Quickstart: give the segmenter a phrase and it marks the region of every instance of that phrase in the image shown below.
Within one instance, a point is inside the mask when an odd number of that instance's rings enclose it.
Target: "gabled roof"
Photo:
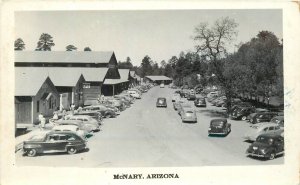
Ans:
[[[104,82],[105,85],[112,85],[122,83],[127,82],[129,77],[129,69],[118,69],[120,75],[120,79],[108,79],[106,78]]]
[[[128,69],[119,69],[120,79],[124,81],[128,80],[130,72],[130,70]]]
[[[84,67],[80,68],[81,70],[81,72],[84,77],[86,81],[95,82],[103,82],[105,77],[108,70],[108,68],[91,68]]]
[[[173,80],[171,78],[164,76],[146,76],[146,78],[150,78],[149,79],[154,81],[157,80]]]
[[[94,63],[109,63],[110,60],[114,54],[114,52],[112,51],[106,51],[108,52],[100,51],[15,51],[15,62],[26,63]]]
[[[104,79],[108,69],[106,68],[96,68],[78,67],[74,68],[70,67],[44,67],[46,68],[40,67],[15,67],[16,74],[15,78],[16,83],[19,83],[23,80],[18,76],[21,74],[27,74],[26,77],[30,81],[34,82],[42,78],[46,78],[48,75],[51,80],[55,86],[61,86],[72,87],[76,86],[77,82],[82,74],[83,76],[86,81],[97,82],[103,82]]]
[[[104,84],[105,85],[112,85],[126,82],[129,80],[125,80],[125,81],[121,79],[105,79]]]
[[[15,68],[15,96],[35,96],[38,92],[41,87],[48,77],[48,75],[44,73],[40,73],[42,72],[37,68],[33,69],[28,68],[24,69],[19,68]]]

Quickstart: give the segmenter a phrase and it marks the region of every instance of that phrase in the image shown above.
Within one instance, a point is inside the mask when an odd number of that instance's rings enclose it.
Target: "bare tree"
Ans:
[[[224,60],[222,60],[227,54],[226,48],[231,42],[237,34],[236,29],[238,25],[234,20],[227,17],[224,18],[219,19],[211,26],[207,23],[202,23],[195,28],[195,33],[194,40],[198,43],[195,47],[198,54],[199,52],[201,56],[206,58],[210,62],[214,72],[220,84],[224,89],[227,99],[227,107],[229,111],[231,107],[231,103],[232,91],[231,84],[225,77],[223,73],[224,69]]]

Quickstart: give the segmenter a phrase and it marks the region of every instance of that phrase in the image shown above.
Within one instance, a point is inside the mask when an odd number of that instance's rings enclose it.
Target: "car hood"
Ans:
[[[253,149],[258,150],[256,149],[261,150],[271,147],[270,146],[270,145],[266,143],[256,142],[255,142],[249,146],[249,149]]]

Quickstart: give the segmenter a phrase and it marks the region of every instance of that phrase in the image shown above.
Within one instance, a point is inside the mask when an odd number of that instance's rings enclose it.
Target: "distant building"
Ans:
[[[53,116],[53,112],[59,107],[59,94],[50,78],[45,74],[41,75],[41,73],[37,70],[25,70],[25,71],[20,68],[16,68],[15,71],[15,122],[18,127],[25,127],[30,124],[38,123],[38,116],[41,112],[45,117]]]
[[[140,83],[140,78],[136,73],[135,71],[130,71],[130,78],[129,76],[130,86],[132,86],[133,87],[139,85]]]
[[[129,85],[129,69],[119,69],[120,79],[105,79],[103,87],[104,88],[108,89],[109,90],[108,92],[110,93],[106,93],[102,92],[107,96],[112,96],[120,93],[124,90],[128,89]],[[110,90],[111,89],[113,90]]]
[[[172,83],[173,80],[171,78],[164,76],[145,76],[144,81],[154,83],[159,84],[163,83],[167,85],[168,84]]]

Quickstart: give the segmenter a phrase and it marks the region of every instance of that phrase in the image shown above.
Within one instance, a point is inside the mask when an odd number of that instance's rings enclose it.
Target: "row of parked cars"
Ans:
[[[77,110],[61,113],[57,113],[57,117],[48,121],[53,125],[52,130],[45,130],[33,136],[28,140],[23,142],[23,154],[32,157],[42,153],[47,153],[66,152],[70,154],[74,154],[80,151],[87,149],[87,139],[95,133],[100,131],[100,127],[104,119],[113,118],[120,114],[132,105],[136,99],[140,99],[143,93],[147,92],[154,85],[146,84],[124,91],[120,94],[112,97],[101,99],[98,104],[88,106],[81,108],[80,106]]]
[[[270,111],[264,108],[257,108],[249,102],[244,102],[239,99],[233,99],[231,103],[232,105],[229,115],[230,119],[235,120],[241,120],[246,121],[250,123],[249,131],[244,135],[244,140],[253,142],[249,147],[246,152],[247,156],[259,157],[269,159],[273,159],[277,156],[284,154],[284,117],[283,112],[279,112]],[[208,95],[207,99],[213,106],[222,107],[226,107],[226,97],[218,95],[219,94],[215,92]]]

